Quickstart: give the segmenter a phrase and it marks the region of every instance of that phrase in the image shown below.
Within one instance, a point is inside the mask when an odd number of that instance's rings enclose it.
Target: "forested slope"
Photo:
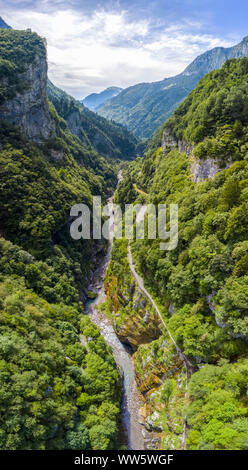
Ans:
[[[46,93],[47,77],[46,51],[44,41],[35,34],[28,31],[0,30],[0,37],[0,272],[0,400],[1,404],[0,423],[0,449],[100,449],[113,448],[118,430],[117,423],[119,414],[120,388],[119,378],[111,351],[106,345],[98,330],[83,313],[83,306],[79,299],[84,297],[94,264],[96,253],[100,258],[104,252],[104,244],[100,241],[73,241],[69,235],[70,207],[76,203],[85,203],[91,206],[93,194],[101,195],[105,201],[116,185],[116,174],[104,157],[82,143],[80,139],[73,135],[64,119],[58,115],[52,104],[48,102]]]
[[[160,81],[151,83],[140,83],[132,86],[125,89],[117,96],[108,101],[98,108],[98,112],[103,116],[109,119],[113,119],[127,126],[130,131],[140,138],[151,138],[158,127],[171,116],[173,112],[187,96],[197,85],[202,77],[209,72],[215,69],[219,69],[228,59],[235,58],[240,58],[248,55],[248,37],[246,37],[238,44],[229,48],[217,47],[198,56],[183,72],[178,75],[164,79]]]
[[[215,71],[207,75],[157,134],[143,159],[139,159],[131,164],[119,188],[116,201],[121,203],[134,201],[158,204],[179,204],[179,239],[177,249],[163,253],[159,248],[160,240],[137,240],[132,243],[132,250],[138,270],[145,279],[148,289],[164,308],[166,322],[175,340],[196,369],[189,384],[190,404],[186,410],[189,428],[187,441],[189,449],[247,449],[248,429],[247,386],[248,362],[248,201],[248,130],[247,126],[248,86],[248,59],[227,61],[220,71]],[[175,393],[177,382],[167,378],[160,395],[165,430],[170,424],[170,408],[176,399]],[[204,167],[206,175],[196,182],[196,173],[201,171]],[[142,360],[139,352],[139,373],[142,374]],[[136,193],[134,184],[148,195]],[[163,349],[159,345],[156,355],[162,357]],[[177,435],[176,427],[173,434]]]
[[[118,87],[112,86],[113,87],[109,87],[102,91],[98,93],[92,93],[84,98],[81,102],[82,103],[89,109],[95,111],[100,106],[108,100],[115,96],[117,96],[123,89]]]

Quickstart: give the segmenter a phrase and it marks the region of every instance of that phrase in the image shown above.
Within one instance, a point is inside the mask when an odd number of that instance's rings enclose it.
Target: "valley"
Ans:
[[[138,83],[123,90],[116,96],[108,100],[97,108],[97,111],[100,115],[125,125],[137,137],[141,139],[149,139],[166,120],[170,118],[174,111],[180,104],[197,85],[204,75],[215,69],[219,69],[228,59],[244,57],[248,55],[248,37],[245,37],[240,43],[228,48],[221,47],[217,47],[200,55],[190,64],[186,68],[183,72],[175,76],[166,78],[156,82],[149,83]]]
[[[93,112],[48,80],[46,42],[34,32],[9,29],[3,25],[0,29],[0,385],[0,448],[7,450],[191,450],[248,450],[248,111],[248,66],[246,37],[236,48],[215,50],[191,65],[179,80],[194,80],[177,102],[173,101],[164,115],[158,107],[154,128],[162,124],[144,147],[138,137],[150,136],[155,128],[133,134],[124,127]],[[113,240],[92,236],[75,240],[70,237],[71,207],[83,203],[92,213],[94,196],[101,196],[103,204],[114,202],[124,211],[127,204],[139,205],[140,210],[134,222],[134,234],[144,215],[145,238],[126,239],[124,235]],[[160,237],[149,237],[146,204],[152,204],[156,212],[160,204],[178,204],[178,244],[171,250],[160,250]],[[120,91],[114,99],[119,111],[125,115],[118,104],[126,90]],[[219,69],[211,71],[217,57]],[[172,93],[173,87],[168,85],[165,92]],[[106,221],[107,214],[101,216],[102,225]]]
[[[128,449],[135,450],[140,450],[144,449],[144,439],[142,425],[140,424],[141,418],[138,413],[142,405],[141,397],[138,392],[135,377],[134,366],[132,358],[131,350],[121,342],[115,332],[110,319],[105,314],[101,312],[99,308],[105,299],[105,294],[103,285],[103,281],[110,257],[110,247],[103,261],[103,263],[96,272],[96,278],[91,285],[96,286],[97,296],[93,301],[89,300],[86,304],[85,311],[93,323],[99,327],[102,335],[106,342],[111,348],[122,378],[122,382],[123,392],[121,406],[121,433],[120,440]]]

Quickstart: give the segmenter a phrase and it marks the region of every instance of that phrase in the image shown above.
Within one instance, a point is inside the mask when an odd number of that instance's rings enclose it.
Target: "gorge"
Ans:
[[[156,450],[246,450],[248,445],[248,361],[247,357],[248,315],[248,58],[227,60],[221,69],[208,73],[150,140],[142,156],[137,157],[138,140],[125,128],[86,109],[83,105],[48,81],[45,41],[32,31],[20,31],[3,28],[0,32],[0,389],[0,448],[8,450],[112,450],[122,448]],[[70,210],[73,205],[83,203],[92,209],[94,196],[101,196],[104,205],[110,198],[124,210],[126,204],[139,204],[147,225],[144,205],[177,204],[179,217],[178,244],[173,250],[160,251],[160,239],[145,234],[144,239],[128,240],[124,237],[108,242],[104,239],[74,240],[70,237]]]

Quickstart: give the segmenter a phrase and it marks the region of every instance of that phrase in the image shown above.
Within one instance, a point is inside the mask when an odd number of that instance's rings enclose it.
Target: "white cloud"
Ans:
[[[48,47],[49,73],[50,79],[58,86],[64,89],[76,97],[81,98],[91,92],[100,91],[107,86],[116,85],[124,88],[142,81],[156,81],[180,72],[199,54],[218,45],[229,46],[230,42],[205,34],[200,34],[200,25],[186,21],[180,25],[172,25],[165,27],[144,19],[133,21],[129,19],[125,11],[117,12],[96,11],[89,16],[72,10],[45,13],[34,11],[19,11],[12,12],[2,11],[3,18],[15,28],[24,29],[29,27],[47,39]]]

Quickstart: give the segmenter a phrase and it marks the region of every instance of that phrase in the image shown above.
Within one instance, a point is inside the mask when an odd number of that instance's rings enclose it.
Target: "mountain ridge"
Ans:
[[[160,127],[172,114],[176,108],[196,86],[203,76],[214,69],[219,68],[230,58],[240,58],[248,55],[248,35],[239,43],[229,48],[219,47],[207,51],[199,56],[190,64],[186,68],[183,72],[175,76],[164,79],[160,81],[148,83],[140,83],[124,89],[118,96],[111,99],[102,106],[98,108],[97,113],[109,119],[112,119],[125,125],[139,138],[150,138],[158,127]]]
[[[159,308],[163,307],[163,320],[180,349],[193,366],[193,375],[183,379],[181,364],[177,362],[177,371],[168,371],[168,364],[175,364],[175,351],[168,348],[169,342],[163,334],[158,340],[139,345],[133,356],[138,388],[143,395],[145,422],[161,441],[163,450],[183,448],[185,435],[187,439],[187,450],[239,450],[247,448],[248,426],[248,412],[243,407],[244,399],[247,395],[247,379],[243,379],[248,372],[247,345],[248,337],[247,308],[248,304],[248,206],[247,202],[248,188],[248,57],[237,60],[228,60],[220,70],[215,70],[206,75],[164,125],[164,133],[145,154],[143,158],[134,160],[123,172],[123,178],[118,187],[114,202],[120,204],[155,204],[178,205],[178,243],[174,250],[160,251],[157,238],[153,240],[146,236],[141,240],[132,241],[131,250],[135,263],[135,270],[144,281],[146,290]],[[127,289],[128,275],[125,270],[127,265],[128,243],[116,240],[112,248],[113,257],[108,269],[107,290],[114,285],[117,298],[109,295],[113,321],[126,327],[130,317],[130,303],[121,303],[123,290]],[[195,178],[193,164],[197,160],[198,167],[204,168],[208,161],[212,171],[202,173],[200,178]],[[136,308],[133,321],[135,334],[137,338],[139,319]],[[233,386],[230,377],[239,377]],[[156,383],[156,404],[153,394]],[[192,148],[184,148],[187,142]]]

